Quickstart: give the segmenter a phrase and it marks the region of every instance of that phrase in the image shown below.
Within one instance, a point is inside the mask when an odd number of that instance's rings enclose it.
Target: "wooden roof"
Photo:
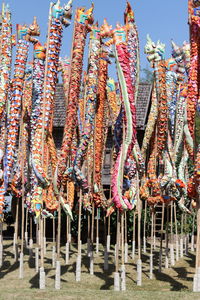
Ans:
[[[147,119],[148,109],[149,111],[150,99],[151,95],[152,85],[148,83],[140,83],[139,85],[138,96],[136,106],[136,112],[137,126],[138,130],[144,130]],[[64,127],[65,121],[65,113],[66,109],[64,93],[62,84],[57,84],[57,87],[55,95],[55,99],[54,120],[54,127]]]

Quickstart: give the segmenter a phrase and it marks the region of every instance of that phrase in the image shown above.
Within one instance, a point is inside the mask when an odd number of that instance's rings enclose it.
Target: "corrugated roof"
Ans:
[[[137,102],[136,106],[136,110],[137,128],[141,130],[145,129],[146,120],[149,107],[152,85],[148,83],[140,83],[139,86]],[[65,121],[65,114],[66,110],[64,93],[62,84],[58,84],[57,87],[55,95],[55,99],[54,120],[54,127],[64,127]]]

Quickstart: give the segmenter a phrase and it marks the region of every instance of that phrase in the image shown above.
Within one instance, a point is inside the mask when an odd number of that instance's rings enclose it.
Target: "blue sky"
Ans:
[[[144,53],[144,48],[146,41],[146,36],[148,32],[153,40],[157,41],[159,39],[166,44],[166,57],[169,57],[171,49],[170,40],[173,39],[179,44],[188,39],[187,10],[187,0],[136,0],[138,1],[129,0],[134,10],[139,33],[141,54],[141,67],[143,68],[149,66]],[[22,24],[25,23],[30,24],[35,14],[38,18],[38,22],[41,28],[41,41],[45,43],[45,38],[47,30],[48,15],[50,0],[8,0],[12,13],[12,18],[14,26],[18,23]],[[93,0],[95,6],[94,13],[94,17],[101,25],[103,18],[107,18],[108,22],[114,26],[118,21],[123,24],[123,15],[126,3],[126,0]],[[62,49],[62,56],[69,55],[70,53],[73,26],[64,29],[64,33]],[[87,0],[74,0],[73,11],[75,11],[75,8],[81,6],[90,7],[91,1]],[[67,2],[65,1],[61,1],[62,4]]]

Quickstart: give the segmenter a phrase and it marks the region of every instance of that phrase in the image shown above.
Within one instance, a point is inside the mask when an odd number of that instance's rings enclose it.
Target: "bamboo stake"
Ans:
[[[30,217],[30,232],[29,247],[29,255],[32,256],[33,254],[32,247],[33,249],[33,229],[32,214]]]
[[[179,244],[178,231],[177,222],[176,209],[176,205],[174,202],[174,212],[175,226],[176,241],[176,261],[180,260],[179,259]]]
[[[3,222],[0,222],[0,269],[3,265]]]
[[[48,58],[49,49],[50,35],[50,29],[52,20],[51,13],[53,5],[52,1],[50,4],[49,15],[48,30],[47,37],[46,54],[47,52],[45,63],[44,85],[43,95],[44,103],[42,111],[42,165],[44,168],[44,136],[45,134],[44,129],[46,102],[45,104],[46,97],[47,84],[46,86],[47,79],[47,73],[49,68],[48,63],[49,59]],[[44,247],[43,242],[44,244],[43,225],[43,219],[41,219],[41,223],[42,223],[40,228],[41,230],[41,252],[41,260],[40,277],[39,282],[40,280],[40,289],[45,289],[45,281],[44,262]]]
[[[69,261],[69,217],[67,214],[66,221],[66,242],[65,249],[66,247],[65,258],[65,264],[68,265]]]
[[[110,252],[110,244],[111,240],[110,229],[111,220],[111,216],[109,214],[108,219],[108,228],[107,243],[107,251]],[[112,199],[112,176],[110,176],[110,180],[109,195],[109,199]],[[111,171],[113,167],[113,147],[112,147],[110,155],[111,159],[110,165]]]
[[[92,217],[91,232],[91,244],[90,259],[90,274],[93,275],[94,275],[94,269],[93,271],[94,263],[93,247],[94,241],[94,216],[95,212],[94,201],[92,204]]]
[[[154,213],[154,217],[153,230],[153,245],[155,251],[156,248],[156,213]]]
[[[125,259],[124,246],[124,213],[122,213],[121,216],[121,257],[122,265],[126,264],[125,263]]]
[[[166,241],[165,246],[166,246],[165,251],[165,268],[168,269],[169,265],[169,247],[168,249],[169,243],[169,234],[168,236],[169,231],[168,233],[169,227],[169,205],[167,205],[167,217],[166,228],[166,232],[165,237]]]
[[[125,225],[125,239],[124,237],[125,245],[125,263],[128,263],[128,249],[127,234],[127,213],[126,210],[124,215],[125,219],[124,217]]]
[[[194,230],[195,218],[195,214],[193,214],[193,219],[192,228],[191,243],[191,251],[194,252]]]
[[[76,264],[76,280],[78,283],[81,279],[81,221],[82,205],[82,190],[80,190],[79,207],[78,224],[78,254]]]
[[[60,203],[59,201],[58,208],[58,218],[57,233],[57,262],[60,258],[60,246],[61,230],[61,208]]]
[[[183,221],[184,217],[182,212],[181,219],[181,231],[180,246],[180,256],[182,259],[183,255]]]
[[[17,198],[16,205],[16,215],[15,226],[14,241],[14,254],[15,260],[17,263],[18,259],[18,235],[19,219],[19,198]]]
[[[28,209],[26,206],[26,211],[25,226],[25,243],[27,249],[28,246]]]
[[[110,216],[108,216],[108,228],[107,241],[107,250],[109,253],[110,249]]]
[[[44,255],[46,255],[46,218],[43,218],[44,232],[43,242],[44,246]]]
[[[121,290],[124,291],[126,290],[126,281],[125,264],[125,249],[124,240],[125,242],[124,234],[125,230],[124,225],[124,219],[125,213],[122,213],[121,216],[121,262],[122,260],[121,269]]]
[[[96,213],[96,252],[98,255],[99,251],[99,208],[97,208]]]
[[[137,190],[138,208],[138,252],[137,269],[137,285],[140,286],[142,285],[142,269],[141,252],[141,202],[139,194],[139,182],[138,171],[137,173]]]
[[[147,213],[147,201],[145,201],[145,205],[144,216],[144,221],[143,236],[143,252],[146,253],[146,227]]]
[[[67,214],[66,219],[66,244],[68,242],[69,236],[69,217]]]
[[[185,220],[184,224],[185,222],[185,227],[184,225],[185,229],[185,255],[188,255],[188,240],[187,225],[187,214],[185,214],[184,222]]]
[[[19,277],[21,280],[24,276],[23,271],[23,261],[24,243],[24,223],[25,219],[24,208],[25,195],[24,186],[25,181],[24,178],[24,156],[22,156],[21,168],[22,172],[22,214],[21,231],[21,245],[20,262],[20,268]],[[21,151],[24,147],[24,138],[22,133],[21,136],[21,140],[22,138],[21,147],[22,148]],[[23,132],[24,127],[23,120],[22,121],[21,132]]]
[[[196,251],[196,256],[195,273],[193,283],[193,292],[200,292],[200,199],[197,199],[197,234]]]
[[[116,237],[115,254],[115,265],[114,282],[114,290],[116,291],[120,291],[120,285],[119,268],[119,251],[120,229],[119,211],[117,208],[117,226]]]
[[[90,256],[91,248],[91,241],[90,236],[91,238],[91,233],[90,218],[90,214],[91,213],[87,212],[88,226],[88,230],[87,245],[87,256],[89,257]]]
[[[107,243],[107,237],[106,239],[107,235],[107,231],[106,220],[106,215],[104,212],[104,270],[108,270],[109,267],[108,262],[108,258]]]
[[[153,231],[154,225],[154,219],[155,221],[154,216],[155,212],[153,208],[151,215],[151,240],[150,255],[150,274],[149,278],[152,279],[153,279],[153,241],[154,229]]]
[[[162,270],[162,255],[163,241],[164,221],[165,208],[165,204],[163,202],[162,207],[162,216],[161,225],[161,229],[160,244],[159,259],[159,272],[163,271]]]
[[[55,267],[56,256],[56,252],[55,237],[55,217],[53,217],[53,223],[52,221],[53,229],[53,240],[52,255],[52,267]]]
[[[170,223],[170,234],[171,232],[170,241],[170,256],[171,266],[174,266],[175,265],[174,254],[174,242],[173,227],[173,203],[172,201],[170,206],[171,210]]]
[[[55,289],[59,290],[60,288],[60,278],[61,274],[60,257],[60,247],[61,231],[61,206],[59,201],[58,208],[58,219],[57,236],[57,252],[56,267],[55,284]]]
[[[133,215],[133,229],[132,244],[132,258],[134,261],[135,255],[135,232],[136,218],[136,213],[134,210]]]

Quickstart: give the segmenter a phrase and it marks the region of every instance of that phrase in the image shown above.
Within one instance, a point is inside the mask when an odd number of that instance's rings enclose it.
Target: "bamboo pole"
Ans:
[[[193,292],[199,292],[200,290],[200,199],[197,199],[197,234],[196,251],[196,258],[195,269],[195,273],[193,283]]]
[[[82,190],[80,190],[79,204],[79,208],[78,223],[78,254],[76,264],[76,280],[78,283],[81,279],[81,221],[82,205]]]
[[[24,186],[25,182],[24,173],[24,155],[22,155],[21,167],[22,173],[22,214],[21,231],[21,244],[20,261],[20,266],[19,277],[21,280],[24,276],[23,269],[23,264],[24,246],[24,226],[25,218],[24,209],[25,193]],[[21,133],[21,140],[22,138],[21,145],[21,151],[23,151],[24,147],[24,143],[25,143],[23,135],[24,125],[23,120],[22,118]]]
[[[165,247],[165,268],[168,269],[169,265],[169,205],[167,205],[167,216],[166,229],[165,240],[166,238]]]
[[[180,246],[180,256],[182,259],[183,255],[183,223],[184,217],[182,212],[181,219],[181,231]]]
[[[179,259],[179,244],[178,229],[177,222],[176,207],[176,203],[174,203],[174,213],[175,227],[176,242],[176,261],[180,260]]]
[[[119,251],[120,235],[120,222],[119,209],[117,209],[117,227],[116,236],[115,253],[115,265],[114,282],[114,290],[116,291],[120,291],[120,285],[119,268]]]
[[[127,234],[127,212],[125,211],[124,215],[125,229],[124,233],[125,235],[124,239],[125,243],[125,263],[128,263],[128,246],[127,237],[128,239]]]
[[[147,201],[145,201],[144,217],[144,221],[143,236],[143,252],[146,253],[146,227],[147,213]]]
[[[14,240],[14,245],[13,243],[14,249],[14,255],[16,263],[18,260],[18,236],[19,220],[19,199],[17,196],[16,207],[16,216],[15,225]]]
[[[44,130],[45,114],[46,105],[45,100],[46,100],[46,96],[47,84],[46,86],[47,78],[47,73],[49,69],[48,62],[49,61],[48,56],[49,51],[50,33],[50,29],[52,20],[51,13],[53,5],[52,1],[50,4],[49,14],[47,39],[46,50],[47,56],[46,54],[45,66],[44,83],[44,87],[43,94],[44,104],[42,110],[42,167],[44,167],[44,138],[45,134]],[[43,220],[41,217],[40,223],[41,227],[40,225],[41,233],[40,232],[41,240],[41,247],[40,251],[41,259],[40,276],[39,281],[40,289],[45,289],[45,281],[44,262],[44,243],[43,224]]]
[[[32,256],[33,254],[32,247],[33,249],[33,224],[32,215],[30,215],[30,231],[29,235],[30,233],[29,246],[29,255]]]
[[[189,238],[188,240],[187,225],[187,214],[185,213],[184,223],[185,233],[184,239],[185,249],[185,255],[188,255],[188,242]]]
[[[95,212],[94,201],[92,204],[92,215],[91,230],[91,244],[90,259],[90,274],[93,275],[94,275],[94,269],[93,271],[94,265],[94,257],[93,252],[94,236],[94,218]]]
[[[103,217],[104,225],[104,270],[108,270],[109,267],[108,262],[108,258],[107,243],[107,232],[106,219],[106,215],[104,211],[104,219]]]
[[[152,279],[153,279],[153,246],[154,230],[154,219],[155,221],[154,215],[155,213],[154,208],[151,213],[151,239],[150,254],[150,274],[149,278]]]
[[[174,254],[174,242],[173,227],[173,202],[171,202],[170,209],[170,260],[171,266],[174,266],[175,265]]]
[[[160,244],[159,259],[159,272],[163,271],[162,270],[162,256],[163,242],[164,226],[165,209],[165,205],[163,202],[162,207],[162,213],[161,228]]]
[[[52,226],[53,226],[52,230],[53,228],[52,232],[53,230],[53,240],[52,255],[52,267],[55,267],[56,261],[56,250],[55,235],[55,217],[53,217]]]
[[[91,225],[90,223],[91,219],[90,214],[91,213],[87,212],[88,227],[87,235],[88,233],[87,240],[87,254],[88,258],[90,256],[91,248]]]
[[[110,214],[108,217],[108,223],[107,238],[107,250],[109,253],[110,249],[110,237],[111,239],[110,232]]]
[[[121,266],[121,290],[124,291],[126,290],[126,278],[125,261],[125,243],[124,245],[125,239],[124,235],[125,231],[124,225],[125,217],[124,219],[125,215],[125,213],[124,211],[121,215],[121,263],[122,261]]]
[[[59,290],[60,288],[60,279],[61,273],[60,256],[60,247],[61,231],[61,207],[60,202],[59,200],[58,209],[58,217],[57,234],[57,253],[56,266],[55,283],[55,289]]]
[[[155,251],[156,247],[156,213],[154,213],[153,217],[154,215],[153,229],[153,246]]]
[[[97,208],[96,213],[96,252],[98,255],[99,251],[99,208]]]
[[[26,211],[25,226],[25,243],[27,249],[28,246],[28,209],[26,206]]]
[[[57,233],[57,261],[61,260],[60,259],[60,247],[61,231],[61,206],[59,201],[58,208],[58,218]]]
[[[65,253],[65,264],[68,265],[69,261],[69,217],[67,214],[66,221],[66,239],[65,250],[66,248]]]
[[[193,212],[193,217],[192,228],[191,243],[191,251],[194,252],[194,231],[195,219],[195,215]]]
[[[46,255],[46,218],[43,218],[44,232],[43,242],[44,244],[44,255]]]
[[[142,285],[142,269],[141,252],[141,202],[139,194],[139,180],[138,171],[137,173],[137,190],[138,208],[138,252],[137,269],[137,285],[140,286]]]
[[[136,218],[136,213],[134,210],[133,215],[133,228],[132,243],[132,258],[134,261],[135,255],[135,232]]]

